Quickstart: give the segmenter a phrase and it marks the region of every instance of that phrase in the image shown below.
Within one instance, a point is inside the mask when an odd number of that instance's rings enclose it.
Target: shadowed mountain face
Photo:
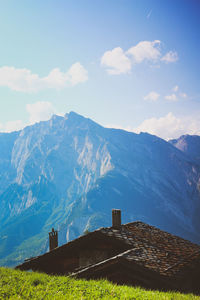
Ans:
[[[194,135],[192,136],[188,135],[184,135],[179,138],[168,141],[178,149],[182,151],[186,154],[192,159],[199,164],[200,164],[200,136]]]
[[[178,148],[175,142],[167,142],[155,136],[143,133],[139,135],[121,130],[104,128],[90,120],[72,112],[64,117],[53,116],[51,120],[30,126],[19,132],[7,134],[0,134],[0,224],[1,228],[0,237],[0,265],[15,265],[27,257],[40,254],[48,249],[48,231],[55,226],[59,231],[59,245],[79,236],[86,230],[91,231],[98,227],[111,225],[111,208],[117,208],[122,209],[122,217],[123,223],[140,220],[200,244],[200,166],[197,161],[199,148],[195,150],[197,154],[194,158]],[[195,149],[195,142],[192,138],[193,149]]]

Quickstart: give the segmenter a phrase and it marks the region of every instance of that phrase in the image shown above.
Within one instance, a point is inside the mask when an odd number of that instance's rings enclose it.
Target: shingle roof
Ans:
[[[161,230],[153,226],[148,225],[142,222],[134,222],[123,225],[118,229],[112,227],[100,228],[84,236],[82,236],[66,244],[40,256],[30,259],[17,268],[30,267],[32,263],[38,262],[48,257],[52,257],[59,256],[71,249],[81,249],[83,243],[85,243],[95,239],[101,236],[117,241],[126,246],[121,254],[115,256],[115,259],[119,257],[129,262],[133,262],[141,266],[165,276],[173,276],[181,272],[180,271],[188,266],[191,267],[196,260],[200,260],[200,246],[199,246],[181,238]],[[87,269],[95,267],[94,265],[83,269]],[[109,259],[113,260],[113,258]]]
[[[128,245],[132,247],[132,249],[121,254],[121,257],[131,262],[133,262],[160,273],[160,274],[168,276],[172,276],[180,272],[182,268],[187,266],[191,266],[193,262],[199,259],[200,261],[200,246],[199,246],[184,239],[161,230],[153,226],[151,226],[142,222],[133,222],[121,226],[120,229],[108,228],[102,228],[101,231],[104,234],[122,241]]]

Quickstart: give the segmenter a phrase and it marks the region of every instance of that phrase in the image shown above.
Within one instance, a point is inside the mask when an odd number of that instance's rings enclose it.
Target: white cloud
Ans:
[[[160,49],[159,47],[161,42],[158,40],[154,40],[156,41],[143,41],[139,42],[136,46],[131,47],[126,53],[132,55],[133,58],[135,63],[140,63],[145,60],[151,60],[155,61],[159,59],[161,55]]]
[[[37,122],[49,120],[52,116],[54,114],[63,116],[65,114],[59,113],[58,113],[54,107],[50,102],[46,101],[39,101],[32,104],[27,104],[26,106],[26,110],[28,113],[28,122],[26,122],[26,123],[21,120],[19,120],[9,121],[3,124],[0,123],[0,132],[8,132],[17,131],[23,129],[25,126],[32,125]]]
[[[72,85],[76,85],[76,84],[84,82],[88,80],[88,73],[86,69],[78,62],[74,64],[73,64],[69,70],[68,72],[69,80],[70,81]]]
[[[161,59],[161,61],[163,61],[167,63],[169,63],[176,62],[178,59],[178,55],[176,51],[170,51],[164,55]]]
[[[84,82],[88,80],[88,74],[86,69],[78,62],[71,66],[69,70],[65,72],[61,72],[59,68],[54,69],[45,77],[41,77],[37,74],[33,74],[30,70],[24,68],[22,69],[18,69],[14,67],[5,66],[0,68],[0,86],[4,86],[8,87],[13,90],[23,92],[36,92],[45,89],[52,88],[61,89],[70,85],[75,85],[79,83]]]
[[[38,87],[38,91],[39,90],[43,88],[52,88],[61,89],[65,87],[69,82],[68,74],[66,73],[61,72],[59,68],[54,68],[56,69],[51,70],[47,77],[41,78],[41,81],[37,87]],[[42,83],[42,87],[40,86]]]
[[[160,95],[156,92],[153,91],[151,92],[144,97],[144,100],[157,101]]]
[[[177,92],[179,90],[179,86],[177,85],[175,86],[174,86],[172,90],[173,92]]]
[[[178,101],[177,95],[173,93],[174,94],[172,94],[165,96],[165,99],[169,101]]]
[[[185,93],[179,92],[178,94],[179,88],[178,84],[177,86],[176,84],[172,89],[173,93],[170,94],[165,96],[164,98],[168,101],[175,102],[179,100],[181,98],[187,98],[187,94]],[[151,92],[144,97],[144,100],[155,101],[153,102],[157,101],[160,96],[161,95],[154,91]]]
[[[5,66],[0,68],[0,86],[6,86],[12,89],[12,90],[21,91],[27,91],[31,92],[36,90],[35,89],[39,88],[40,79],[39,78],[37,74],[32,74],[30,70],[26,69],[17,69],[13,67],[12,67]]]
[[[141,132],[147,132],[151,134],[153,134],[166,139],[174,137],[174,131],[176,135],[178,131],[178,136],[181,135],[182,128],[181,127],[181,121],[175,117],[172,113],[168,113],[165,117],[157,118],[152,118],[144,120],[138,127],[133,130],[138,133]]]
[[[200,118],[186,117],[178,118],[175,116],[170,112],[166,116],[158,118],[152,118],[144,120],[138,127],[133,129],[133,131],[137,133],[144,132],[148,132],[148,133],[156,135],[167,140],[169,139],[176,138],[184,134],[195,134],[200,135]]]
[[[21,120],[17,120],[15,121],[9,121],[4,124],[0,124],[0,132],[9,132],[18,131],[24,128],[25,126],[25,125]]]
[[[153,117],[145,120],[137,127],[134,128],[130,126],[125,127],[118,125],[111,124],[106,126],[106,127],[126,130],[127,131],[138,133],[142,132],[146,132],[160,137],[167,140],[180,137],[182,135],[187,134],[196,135],[200,135],[200,116],[199,118],[192,116],[183,117],[179,118],[175,116],[172,112],[169,112],[168,114],[163,117],[157,118]]]
[[[172,90],[174,93],[173,93],[169,95],[165,96],[165,99],[169,101],[177,101],[179,100],[178,97],[181,98],[187,98],[187,94],[182,92],[179,92],[178,94],[179,88],[179,86],[177,85],[173,87]]]
[[[117,75],[123,73],[128,73],[131,69],[131,62],[120,47],[117,47],[110,51],[106,51],[102,57],[101,60],[101,65],[107,67],[107,73]]]
[[[155,40],[153,41],[140,41],[137,45],[133,46],[126,51],[119,47],[113,49],[105,52],[101,58],[101,65],[107,68],[105,69],[109,74],[116,75],[128,73],[130,72],[133,65],[142,63],[144,61],[149,61],[155,63],[157,63],[161,61],[165,61],[167,63],[171,62],[175,62],[178,58],[177,52],[173,51],[169,51],[166,55],[161,58],[162,54],[161,53],[161,40]]]
[[[5,131],[8,132],[17,131],[22,129],[23,127],[24,129],[24,125],[22,121],[21,120],[17,120],[15,121],[10,121],[6,122],[5,127]]]
[[[30,124],[36,123],[37,122],[44,121],[50,119],[53,114],[55,114],[55,109],[51,103],[46,101],[39,101],[37,102],[32,104],[28,104],[26,105],[26,109],[29,114],[29,120]]]

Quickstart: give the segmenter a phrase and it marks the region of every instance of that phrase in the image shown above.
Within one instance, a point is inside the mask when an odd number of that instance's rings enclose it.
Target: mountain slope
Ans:
[[[200,207],[200,193],[199,189],[200,177],[200,167],[192,158],[169,143],[155,136],[143,133],[139,135],[121,130],[104,128],[91,120],[72,112],[63,117],[53,116],[51,120],[30,126],[17,133],[0,135],[1,149],[0,155],[1,169],[0,184],[1,188],[0,199],[1,206],[0,223],[2,230],[0,236],[0,265],[14,265],[25,258],[46,251],[48,247],[47,234],[52,226],[59,228],[59,243],[61,244],[82,234],[86,229],[92,230],[100,226],[107,226],[111,224],[111,208],[122,208],[123,222],[133,221],[138,219],[198,243],[200,242],[200,221],[198,215]]]
[[[194,135],[184,135],[179,138],[168,141],[178,149],[182,151],[186,154],[196,162],[200,164],[200,136]]]

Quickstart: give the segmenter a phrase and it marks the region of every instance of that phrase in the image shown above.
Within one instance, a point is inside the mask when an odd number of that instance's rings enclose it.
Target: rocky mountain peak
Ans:
[[[93,121],[71,112],[63,117],[54,115],[49,121],[44,121],[27,127],[18,133],[0,134],[0,166],[1,170],[0,183],[0,225],[2,229],[0,237],[0,264],[13,265],[26,256],[36,255],[46,250],[47,233],[51,227],[58,228],[60,233],[60,244],[77,237],[83,233],[86,229],[90,231],[102,226],[110,226],[110,212],[113,207],[121,209],[124,223],[131,221],[138,220],[151,224],[195,242],[200,242],[200,221],[199,217],[200,203],[200,167],[197,163],[199,150],[198,137],[181,137],[187,143],[187,147],[183,149],[177,146],[179,141],[167,142],[155,136],[145,133],[137,134],[116,129],[104,128]],[[19,255],[23,249],[23,257]]]

